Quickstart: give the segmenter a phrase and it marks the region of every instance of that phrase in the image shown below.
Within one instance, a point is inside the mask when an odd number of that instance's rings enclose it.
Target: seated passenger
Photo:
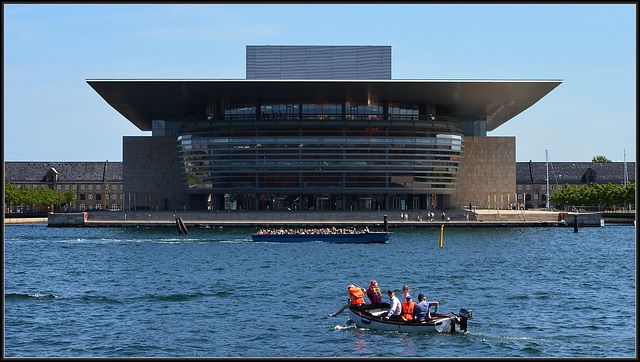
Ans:
[[[376,304],[381,303],[381,297],[382,299],[380,288],[379,288],[376,280],[371,280],[370,282],[370,286],[367,290],[366,293],[368,298],[372,304]]]
[[[420,293],[418,297],[419,303],[414,307],[413,312],[414,318],[419,321],[424,321],[428,320],[432,318],[431,314],[429,310],[431,306],[435,306],[434,314],[438,311],[439,303],[437,302],[433,302],[429,303],[427,300],[427,297]]]
[[[409,321],[413,319],[414,318],[413,311],[416,304],[416,303],[412,301],[412,297],[408,295],[407,294],[405,298],[406,302],[402,304],[402,319],[405,321]]]
[[[386,317],[385,315],[384,319],[400,319],[401,317],[401,305],[399,300],[395,295],[394,291],[392,290],[388,290],[388,294],[390,298],[390,309],[387,313],[386,311]]]
[[[365,304],[364,296],[364,292],[361,287],[350,284],[348,287],[348,301],[338,312],[328,315],[334,317],[343,312],[347,308],[351,305],[356,306]]]

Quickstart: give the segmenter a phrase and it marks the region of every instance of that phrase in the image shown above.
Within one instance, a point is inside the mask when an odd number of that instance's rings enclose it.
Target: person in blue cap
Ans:
[[[431,306],[435,306],[434,314],[435,312],[436,314],[439,306],[439,302],[428,302],[426,297],[421,292],[418,296],[418,303],[414,306],[413,311],[414,318],[419,321],[425,321],[431,318],[431,314],[429,310]]]

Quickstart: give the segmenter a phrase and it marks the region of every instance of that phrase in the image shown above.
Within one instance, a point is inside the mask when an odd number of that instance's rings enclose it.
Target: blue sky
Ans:
[[[531,107],[487,135],[516,137],[516,161],[545,161],[545,149],[549,152],[549,161],[590,161],[597,154],[615,161],[636,161],[636,4],[540,5],[436,5],[432,4],[404,5],[373,4],[369,5],[219,5],[196,4],[192,5],[12,4],[4,3],[4,153],[6,161],[122,161],[122,136],[150,136],[150,132],[140,131],[110,106],[86,83],[86,79],[245,79],[245,45],[386,45],[392,47],[392,79],[562,79],[563,83]]]

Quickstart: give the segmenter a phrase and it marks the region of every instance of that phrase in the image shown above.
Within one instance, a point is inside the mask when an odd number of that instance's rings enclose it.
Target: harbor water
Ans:
[[[423,229],[397,228],[387,244],[253,243],[250,235],[256,229],[190,228],[188,235],[180,235],[175,228],[52,228],[42,224],[5,226],[5,304],[4,357],[581,357],[636,357],[636,260],[635,225],[580,228],[578,233],[567,227],[505,228],[444,228],[442,248],[439,246],[441,228]],[[346,301],[348,284],[352,283],[367,288],[370,280],[375,278],[383,291],[409,285],[412,296],[421,293],[440,303],[439,313],[450,313],[466,307],[474,312],[466,334],[413,334],[357,329],[348,319],[348,312],[330,318]]]

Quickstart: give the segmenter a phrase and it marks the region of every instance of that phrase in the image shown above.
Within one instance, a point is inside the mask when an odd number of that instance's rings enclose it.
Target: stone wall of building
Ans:
[[[188,197],[185,191],[176,151],[176,137],[152,137],[124,136],[123,141],[123,178],[125,210],[183,210],[188,207]]]
[[[509,203],[516,202],[516,186],[515,137],[474,137],[464,136],[464,143],[463,160],[461,165],[456,194],[451,196],[451,204],[452,208],[461,207],[468,207],[470,202],[474,207],[507,209]]]

